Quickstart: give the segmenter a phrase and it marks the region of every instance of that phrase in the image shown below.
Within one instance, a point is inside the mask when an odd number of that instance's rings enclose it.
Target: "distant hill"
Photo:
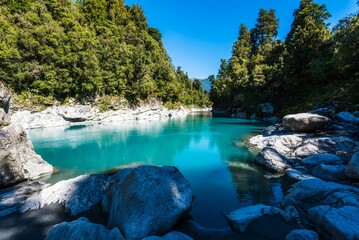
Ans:
[[[212,84],[211,83],[209,79],[208,78],[206,79],[199,79],[200,83],[201,81],[201,86],[203,90],[208,92],[209,93],[211,89]],[[192,83],[196,78],[191,78]]]

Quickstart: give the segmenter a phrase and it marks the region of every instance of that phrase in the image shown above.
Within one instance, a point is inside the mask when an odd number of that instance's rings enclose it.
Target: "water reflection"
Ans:
[[[102,124],[90,126],[79,126],[68,128],[57,128],[30,131],[29,135],[33,142],[36,151],[46,160],[60,169],[60,173],[54,175],[50,181],[53,182],[87,173],[96,173],[115,168],[121,165],[136,164],[146,164],[173,165],[177,166],[190,183],[195,195],[195,200],[192,212],[194,219],[199,223],[207,227],[220,227],[228,225],[223,215],[242,206],[261,202],[266,203],[277,203],[281,197],[282,186],[275,180],[268,180],[263,177],[263,171],[253,164],[253,155],[244,147],[238,147],[236,143],[249,134],[263,127],[261,123],[246,120],[225,118],[212,118],[207,115],[196,115],[185,118],[151,121]]]

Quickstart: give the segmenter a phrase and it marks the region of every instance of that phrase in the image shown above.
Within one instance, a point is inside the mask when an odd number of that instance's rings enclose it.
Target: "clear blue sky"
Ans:
[[[230,57],[232,45],[237,37],[239,25],[244,22],[251,29],[254,25],[260,8],[268,9],[273,7],[276,11],[276,14],[280,21],[279,34],[279,39],[284,39],[290,28],[293,18],[293,10],[299,6],[300,0],[188,0],[124,0],[128,6],[136,3],[144,9],[148,21],[151,26],[159,29],[163,36],[163,42],[174,66],[181,66],[184,71],[188,73],[190,77],[205,78],[212,74],[217,74],[220,62],[220,59],[227,59]],[[315,0],[315,2],[322,4],[326,4],[329,11],[332,15],[329,21],[333,26],[340,19],[350,13],[357,11],[356,0]]]

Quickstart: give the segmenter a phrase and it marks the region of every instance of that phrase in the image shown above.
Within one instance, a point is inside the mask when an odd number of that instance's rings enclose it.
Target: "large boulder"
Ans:
[[[109,230],[102,225],[89,222],[88,219],[83,217],[71,222],[63,222],[59,224],[54,225],[44,240],[125,240],[120,231],[116,228]]]
[[[35,153],[33,147],[21,125],[12,123],[8,126],[0,129],[0,188],[15,184],[15,183],[26,180],[33,180],[52,173],[53,171],[53,167],[42,159],[40,156]]]
[[[109,177],[104,174],[99,174],[95,175],[83,175],[72,179],[61,181],[51,186],[45,188],[25,200],[20,209],[21,212],[42,208],[47,205],[54,204],[64,204],[66,211],[71,212],[71,215],[75,216],[82,212],[88,210],[93,206],[101,202],[104,196],[106,187],[109,181]]]
[[[291,233],[286,236],[285,240],[319,240],[319,237],[317,233],[313,231],[304,229],[297,229],[299,230],[294,230],[290,232]]]
[[[283,126],[286,130],[294,132],[311,132],[322,129],[324,125],[331,121],[330,119],[324,116],[316,114],[310,113],[300,113],[298,114],[294,114],[285,116],[282,121]]]
[[[107,195],[103,202],[104,204],[104,210],[109,210],[109,215],[108,228],[118,227],[128,240],[136,240],[155,235],[160,236],[168,232],[174,227],[177,222],[188,214],[192,204],[193,197],[191,188],[188,182],[179,171],[176,167],[144,166],[140,166],[130,169],[126,169],[125,172],[121,171],[113,177],[114,181],[118,178],[119,182],[112,182],[107,190]]]
[[[278,151],[274,149],[269,147],[265,147],[259,152],[255,158],[255,162],[263,166],[270,171],[275,172],[282,172],[286,169],[291,167],[290,166],[288,162],[288,159],[279,153],[278,152]]]
[[[314,225],[316,229],[321,235],[325,239],[329,240],[333,239],[340,240],[355,240],[359,239],[359,218],[358,220],[359,212],[359,206],[346,206],[337,208],[330,206],[318,206],[308,210],[308,214],[310,222]]]
[[[4,110],[7,114],[9,109],[11,96],[11,91],[7,88],[0,82],[0,108],[4,109]]]
[[[347,176],[350,178],[359,179],[359,152],[358,152],[354,154],[349,162],[345,170],[346,177]]]
[[[283,216],[284,212],[281,209],[274,207],[261,204],[257,204],[259,205],[255,205],[241,208],[235,211],[230,213],[226,216],[233,229],[237,232],[245,232],[250,223],[251,223],[257,219],[262,217],[266,215],[270,215],[271,216],[276,215]]]
[[[336,155],[334,154],[314,154],[302,160],[301,163],[307,165],[315,166],[320,164],[331,165],[335,165],[344,163],[343,160]]]

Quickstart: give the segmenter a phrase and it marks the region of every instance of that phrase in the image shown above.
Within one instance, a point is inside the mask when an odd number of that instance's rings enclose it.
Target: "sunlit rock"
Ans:
[[[290,163],[289,165],[288,159],[279,153],[274,149],[269,147],[265,147],[261,151],[255,158],[255,162],[263,166],[268,170],[274,172],[281,172],[288,168],[290,168]]]
[[[70,212],[74,216],[89,209],[94,205],[102,201],[105,191],[105,189],[108,183],[109,179],[108,175],[102,175],[84,175],[68,180],[61,181],[51,186],[44,189],[39,192],[28,198],[20,209],[21,212],[37,209],[41,208],[47,205],[55,203],[64,205],[66,210]]]
[[[311,132],[322,129],[326,123],[330,122],[330,119],[324,116],[318,115],[319,114],[307,113],[297,113],[299,114],[294,114],[285,116],[282,121],[283,126],[286,130],[294,132]]]

